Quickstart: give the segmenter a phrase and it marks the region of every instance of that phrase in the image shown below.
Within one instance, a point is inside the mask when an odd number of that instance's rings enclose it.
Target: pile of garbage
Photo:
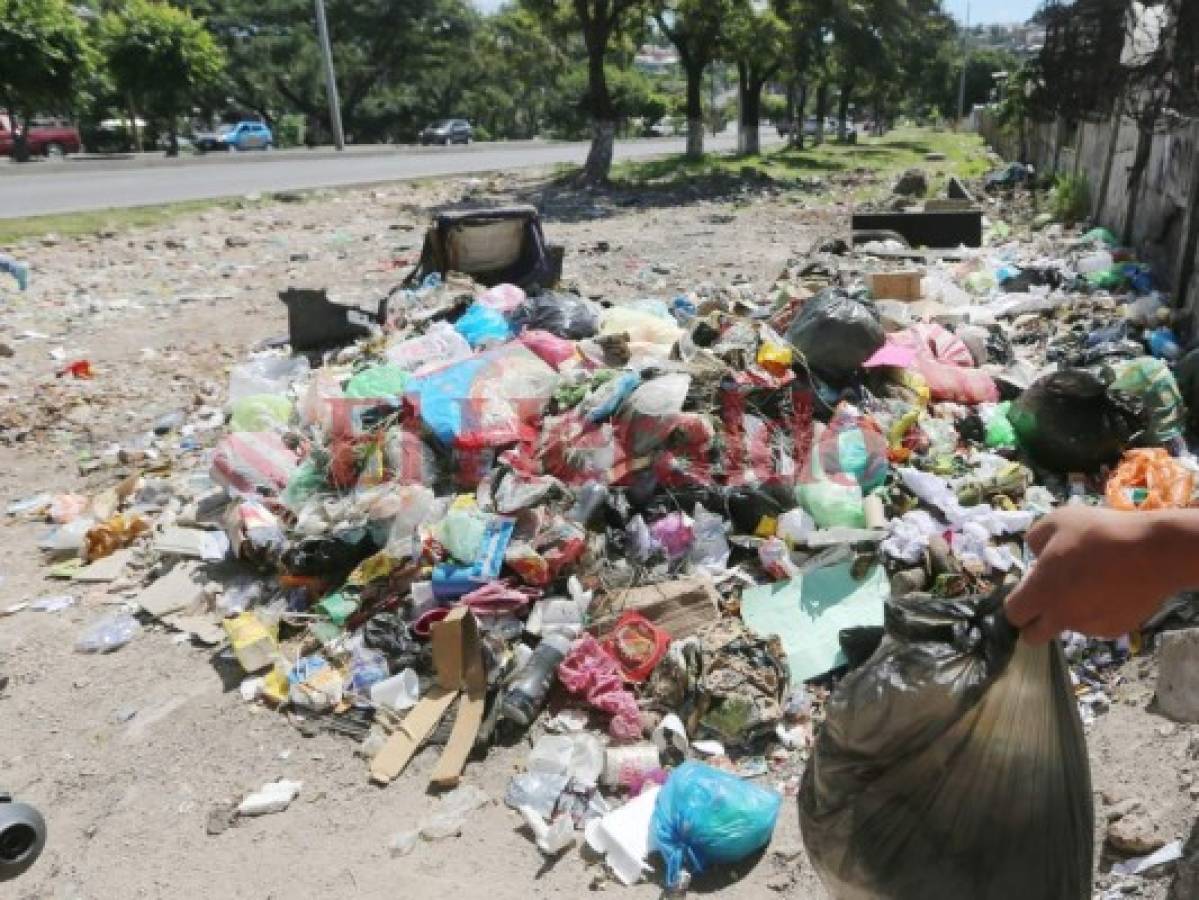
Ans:
[[[546,286],[558,277],[539,269],[529,288],[454,274],[441,258],[371,311],[339,308],[318,292],[288,292],[292,346],[259,351],[232,369],[223,416],[204,410],[162,424],[142,465],[102,494],[31,497],[7,510],[55,524],[42,541],[58,576],[74,584],[103,584],[130,603],[86,629],[80,651],[114,651],[152,620],[218,649],[217,661],[241,666],[243,698],[279,709],[302,731],[331,730],[359,744],[373,782],[389,784],[425,745],[443,746],[430,783],[451,791],[438,814],[393,842],[393,853],[454,832],[485,797],[463,780],[468,760],[528,735],[533,749],[505,795],[546,855],[561,854],[581,837],[625,884],[642,879],[660,854],[666,885],[751,856],[768,843],[784,796],[799,796],[804,834],[815,865],[836,896],[959,897],[1090,896],[1093,818],[1082,721],[1104,711],[1117,664],[1147,642],[1067,639],[1066,650],[1023,646],[1002,615],[1002,597],[1031,562],[1021,538],[1037,518],[1061,503],[1099,503],[1125,510],[1188,506],[1199,468],[1183,440],[1199,357],[1182,355],[1170,304],[1148,271],[1103,230],[1021,232],[993,222],[986,248],[910,255],[902,245],[827,243],[757,298],[744,291],[605,304]],[[301,787],[284,781],[246,799],[247,815],[282,810]],[[34,603],[52,610],[77,599],[66,593]]]

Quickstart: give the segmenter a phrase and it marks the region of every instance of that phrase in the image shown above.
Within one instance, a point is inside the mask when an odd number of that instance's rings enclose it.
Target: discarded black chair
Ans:
[[[505,283],[514,284],[530,292],[553,288],[561,278],[564,250],[546,241],[537,210],[531,206],[454,211],[438,214],[427,234],[419,263],[404,281],[405,288],[418,284],[430,274],[462,273],[489,287]]]

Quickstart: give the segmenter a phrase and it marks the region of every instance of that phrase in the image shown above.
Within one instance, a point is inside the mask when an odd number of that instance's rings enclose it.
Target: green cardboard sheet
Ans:
[[[793,687],[849,662],[840,648],[838,634],[844,628],[882,625],[884,605],[891,589],[882,566],[874,566],[862,581],[855,580],[851,574],[851,563],[843,563],[816,570],[790,580],[753,588],[742,594],[741,615],[748,628],[760,636],[778,635],[787,657]]]

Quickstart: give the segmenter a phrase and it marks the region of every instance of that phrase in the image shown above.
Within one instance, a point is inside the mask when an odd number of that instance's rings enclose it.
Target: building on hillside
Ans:
[[[634,58],[634,67],[648,74],[653,75],[673,74],[679,70],[679,57],[675,48],[646,45],[640,48]]]

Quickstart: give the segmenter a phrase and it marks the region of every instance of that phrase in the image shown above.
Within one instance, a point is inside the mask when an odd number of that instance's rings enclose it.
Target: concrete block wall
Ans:
[[[1040,173],[1079,174],[1087,178],[1092,194],[1093,219],[1123,238],[1131,220],[1130,242],[1142,259],[1152,265],[1161,282],[1175,291],[1174,304],[1192,313],[1195,337],[1199,337],[1199,229],[1193,225],[1199,211],[1194,209],[1199,191],[1199,119],[1188,120],[1179,127],[1151,135],[1148,162],[1138,184],[1132,178],[1140,135],[1133,119],[1113,119],[1079,123],[1075,128],[1059,128],[1058,122],[1038,122],[1027,125],[1028,160]],[[1004,159],[1015,159],[1020,151],[1013,138],[1000,132],[991,118],[983,116],[981,133]],[[1188,256],[1193,260],[1187,285],[1180,291],[1176,279],[1186,270],[1181,261]],[[1107,169],[1107,191],[1101,190]],[[1113,145],[1112,130],[1117,129]]]

